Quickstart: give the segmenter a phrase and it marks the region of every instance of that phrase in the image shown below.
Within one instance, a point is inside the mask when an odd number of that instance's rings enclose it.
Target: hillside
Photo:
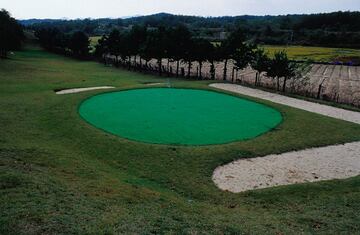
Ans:
[[[336,47],[360,48],[360,12],[332,12],[334,13],[303,15],[258,16],[245,15],[241,16],[205,17],[178,15],[174,15],[166,13],[161,13],[152,15],[132,17],[124,19],[119,18],[115,19],[106,18],[100,19],[76,19],[72,20],[56,19],[47,19],[39,20],[35,19],[25,20],[19,22],[30,29],[34,29],[54,27],[65,33],[71,33],[75,31],[82,31],[91,36],[95,36],[107,34],[114,29],[126,30],[134,25],[145,25],[149,27],[156,27],[163,26],[172,27],[181,24],[188,26],[197,36],[216,41],[222,40],[227,33],[237,27],[241,27],[247,32],[249,40],[253,40],[257,43],[272,44],[280,45],[285,44]]]

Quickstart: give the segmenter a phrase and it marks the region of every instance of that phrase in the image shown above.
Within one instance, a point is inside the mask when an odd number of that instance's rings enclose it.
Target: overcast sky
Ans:
[[[4,8],[11,12],[14,17],[19,19],[40,18],[95,18],[110,17],[114,18],[127,16],[152,14],[162,12],[187,15],[214,16],[233,15],[242,15],[246,14],[253,15],[272,15],[302,13],[315,13],[336,11],[341,10],[360,11],[360,0],[0,0],[0,8]]]

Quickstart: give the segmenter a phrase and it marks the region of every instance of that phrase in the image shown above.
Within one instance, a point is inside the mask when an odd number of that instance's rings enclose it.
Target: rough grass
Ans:
[[[317,146],[360,140],[360,126],[283,106],[252,99],[269,105],[281,111],[285,121],[275,130],[253,140],[218,146],[188,147],[153,145],[128,141],[103,132],[89,125],[80,118],[76,109],[82,100],[101,91],[59,96],[54,94],[53,89],[107,85],[115,86],[121,89],[143,87],[150,82],[165,82],[165,79],[111,68],[92,62],[82,62],[47,53],[35,47],[17,53],[11,60],[0,60],[0,234],[113,234],[117,233],[240,234],[340,234],[354,234],[360,230],[360,176],[350,179],[282,187],[235,194],[220,191],[210,179],[214,168],[238,158],[258,156]],[[175,80],[171,83],[177,87],[188,87],[208,89],[207,82]]]

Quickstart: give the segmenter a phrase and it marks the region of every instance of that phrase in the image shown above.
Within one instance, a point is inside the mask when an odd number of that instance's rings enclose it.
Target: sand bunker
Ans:
[[[107,89],[112,89],[116,87],[108,86],[99,86],[101,87],[96,87],[80,88],[66,89],[64,90],[56,91],[56,94],[60,95],[67,94],[71,94],[83,92],[88,91],[96,90]]]
[[[299,151],[248,159],[240,159],[224,166],[218,167],[213,174],[213,180],[218,187],[223,190],[227,190],[236,193],[256,189],[272,187],[276,186],[336,179],[343,179],[360,175],[360,142],[356,142],[343,145],[338,145],[319,148],[315,148]],[[250,88],[232,84],[212,84],[209,86],[233,92],[263,99],[331,117],[360,124],[360,113],[301,100]]]
[[[145,85],[150,86],[154,86],[161,85],[165,85],[165,83],[148,83]]]
[[[236,193],[254,189],[266,188],[276,186],[319,181],[335,179],[342,179],[356,176],[360,174],[360,142],[341,145],[319,148],[309,149],[296,152],[290,152],[278,155],[271,155],[264,157],[238,160],[227,165],[218,167],[213,174],[213,179],[217,186],[223,190],[231,191]]]

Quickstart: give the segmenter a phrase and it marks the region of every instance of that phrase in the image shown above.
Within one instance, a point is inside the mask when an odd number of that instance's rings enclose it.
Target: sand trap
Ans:
[[[88,91],[96,90],[107,89],[112,89],[116,87],[108,86],[102,86],[100,87],[95,87],[81,88],[65,89],[66,90],[57,91],[56,94],[60,95],[67,94],[71,94],[83,92]]]
[[[247,159],[240,159],[224,166],[218,167],[213,174],[213,180],[220,189],[236,193],[256,189],[272,187],[276,186],[319,181],[337,179],[343,179],[360,175],[360,142],[356,142],[343,145],[338,145],[319,148],[306,149],[301,151],[284,153],[279,155],[270,155],[262,157]],[[360,113],[301,100],[250,88],[232,84],[212,84],[209,86],[233,92],[263,99],[320,114],[360,124]]]
[[[290,152],[278,155],[269,155],[265,157],[238,160],[227,165],[219,167],[214,171],[213,180],[219,188],[236,193],[255,189],[266,188],[276,186],[336,179],[343,179],[360,175],[360,142],[356,142],[343,145],[332,146],[320,148],[309,149],[296,152]]]
[[[150,86],[154,86],[161,85],[165,85],[165,83],[148,83],[145,85]]]

